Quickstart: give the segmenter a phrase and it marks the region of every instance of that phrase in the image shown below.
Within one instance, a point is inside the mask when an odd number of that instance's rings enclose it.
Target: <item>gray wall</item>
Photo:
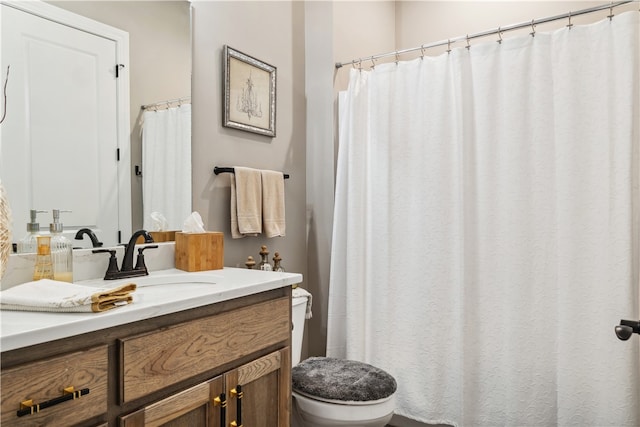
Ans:
[[[193,127],[192,131],[193,209],[201,213],[206,229],[225,232],[225,266],[243,266],[248,255],[259,258],[260,245],[267,245],[271,259],[275,251],[280,252],[285,270],[306,274],[306,173],[305,128],[306,122],[304,84],[304,4],[300,2],[251,2],[193,2],[193,74],[192,87]],[[276,67],[277,77],[276,137],[272,138],[222,126],[223,108],[223,90],[222,50],[224,44]],[[268,239],[262,236],[232,239],[230,233],[230,174],[214,175],[212,170],[216,166],[242,166],[283,171],[291,176],[285,182],[286,204],[286,236]]]

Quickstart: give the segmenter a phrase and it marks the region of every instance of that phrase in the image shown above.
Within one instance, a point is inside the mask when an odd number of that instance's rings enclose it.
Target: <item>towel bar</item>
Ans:
[[[221,173],[235,173],[235,171],[233,167],[221,167],[215,166],[213,171],[215,175],[217,175]],[[288,179],[289,178],[289,174],[287,174],[283,173],[284,179]]]

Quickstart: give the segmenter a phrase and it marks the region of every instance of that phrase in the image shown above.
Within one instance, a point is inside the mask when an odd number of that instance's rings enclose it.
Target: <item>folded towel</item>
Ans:
[[[242,167],[234,167],[234,173],[231,179],[231,226],[232,238],[236,239],[249,235],[256,235],[262,232],[262,191],[261,174],[259,170]]]
[[[305,316],[306,319],[311,319],[312,317],[312,294],[305,290],[305,289],[298,287],[296,287],[292,289],[292,298],[301,297],[306,297],[307,299],[306,311]]]
[[[46,279],[19,284],[0,293],[0,309],[5,310],[58,312],[101,312],[131,303],[133,299],[131,294],[136,288],[136,284],[130,283],[112,288],[99,288]]]
[[[266,237],[270,238],[279,236],[284,237],[286,228],[285,223],[285,207],[284,176],[282,172],[266,170],[261,170],[262,186],[262,200],[263,224]]]

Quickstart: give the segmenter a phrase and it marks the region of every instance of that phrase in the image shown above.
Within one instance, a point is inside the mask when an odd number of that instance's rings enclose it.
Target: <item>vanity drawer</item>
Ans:
[[[72,425],[107,412],[107,386],[108,354],[106,345],[79,352],[71,353],[3,370],[1,376],[1,426],[26,425]],[[39,411],[18,417],[18,412],[21,408],[21,402],[32,400],[34,412],[37,404],[41,406]],[[88,394],[71,393],[69,400],[60,399],[65,396],[64,389],[72,386],[76,392],[88,388]],[[52,406],[46,407],[51,402]]]
[[[286,297],[264,302],[197,320],[191,321],[155,332],[131,337],[120,341],[121,363],[121,400],[126,403],[168,386],[208,371],[278,343],[288,341],[291,332],[290,317],[291,301]]]

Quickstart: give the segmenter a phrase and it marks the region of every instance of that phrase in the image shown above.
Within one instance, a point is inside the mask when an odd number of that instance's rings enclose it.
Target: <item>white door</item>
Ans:
[[[7,191],[13,218],[13,242],[17,241],[25,234],[30,209],[46,210],[50,213],[40,215],[41,230],[48,230],[52,208],[72,211],[61,215],[61,222],[72,231],[86,226],[92,229],[107,246],[118,244],[119,217],[118,200],[118,116],[116,66],[116,43],[112,40],[67,26],[6,5],[1,5],[2,31],[1,53],[2,75],[10,68],[7,90],[7,116],[1,126],[0,153],[0,176]]]

